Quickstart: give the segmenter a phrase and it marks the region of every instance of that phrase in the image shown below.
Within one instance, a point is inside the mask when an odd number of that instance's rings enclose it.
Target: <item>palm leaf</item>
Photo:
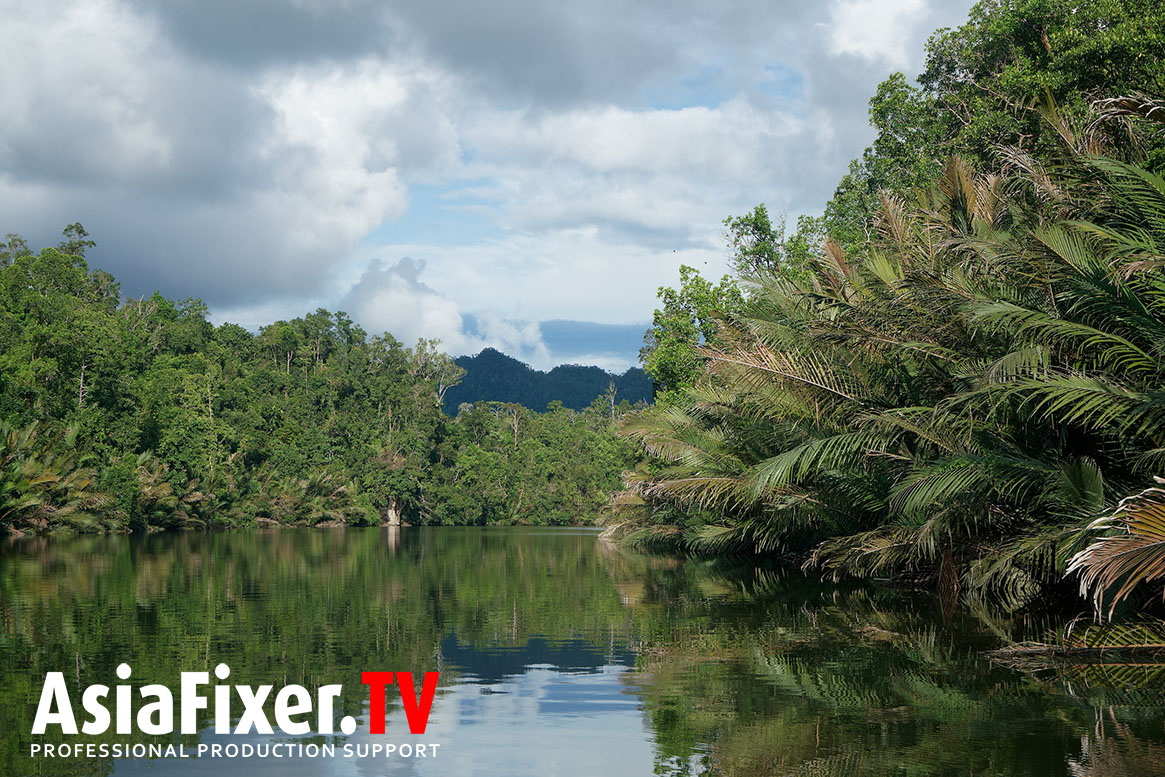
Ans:
[[[1106,598],[1108,605],[1106,615],[1111,617],[1117,605],[1129,597],[1138,587],[1165,577],[1165,488],[1151,487],[1122,501],[1114,511],[1090,524],[1089,531],[1104,531],[1110,534],[1095,541],[1071,559],[1068,566],[1068,573],[1081,573],[1080,593],[1091,598],[1098,613],[1103,611]]]

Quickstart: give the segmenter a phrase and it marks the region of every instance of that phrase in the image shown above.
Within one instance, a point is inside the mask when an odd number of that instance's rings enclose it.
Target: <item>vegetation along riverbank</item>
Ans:
[[[881,84],[869,105],[877,139],[850,167],[820,217],[802,216],[790,229],[763,206],[725,222],[735,273],[715,281],[683,267],[678,289],[664,289],[641,358],[655,386],[655,405],[633,408],[612,389],[584,410],[485,401],[442,408],[462,369],[431,340],[408,346],[325,310],[250,332],[234,324],[213,325],[199,300],[122,299],[116,279],[84,261],[90,239],[79,223],[68,226],[61,245],[34,252],[15,234],[0,246],[0,521],[6,531],[112,531],[284,524],[565,524],[589,521],[605,504],[611,532],[627,541],[704,553],[772,556],[827,575],[917,583],[1019,606],[1052,589],[1085,591],[1103,613],[1144,602],[1165,570],[1165,497],[1153,477],[1165,475],[1165,102],[1165,22],[1154,2],[980,2],[962,27],[933,34],[917,85],[896,74]]]
[[[988,2],[976,5],[966,26],[933,34],[917,87],[897,75],[882,83],[869,105],[877,139],[841,182],[821,218],[801,218],[791,234],[762,207],[726,222],[737,273],[714,284],[685,268],[680,289],[665,291],[643,356],[658,388],[657,406],[629,418],[622,431],[647,454],[616,501],[611,521],[628,540],[720,553],[777,555],[832,576],[916,582],[1019,607],[1057,586],[1072,595],[1080,584],[1102,613],[1160,597],[1160,576],[1165,574],[1165,493],[1153,480],[1165,473],[1165,107],[1165,20],[1151,3]]]
[[[598,511],[632,459],[631,445],[615,436],[614,424],[631,406],[611,393],[580,412],[555,403],[540,414],[515,403],[481,402],[466,406],[452,419],[441,410],[442,396],[463,372],[430,341],[407,347],[388,334],[370,336],[344,314],[320,310],[296,320],[276,322],[254,334],[234,324],[212,325],[198,300],[122,299],[115,278],[85,263],[86,236],[80,225],[70,226],[61,245],[34,253],[11,234],[0,258],[0,526],[9,531],[105,531],[281,525],[412,523],[441,524],[574,524]]]

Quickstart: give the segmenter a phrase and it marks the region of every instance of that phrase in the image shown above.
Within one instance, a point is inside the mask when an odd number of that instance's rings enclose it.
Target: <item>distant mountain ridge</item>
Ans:
[[[614,381],[617,401],[627,400],[632,403],[652,400],[652,381],[641,368],[635,367],[620,375],[613,375],[596,366],[560,365],[547,372],[539,371],[520,361],[487,347],[475,356],[461,356],[454,361],[467,372],[461,382],[446,392],[444,403],[446,414],[455,415],[461,404],[485,401],[515,402],[535,411],[543,412],[551,401],[559,400],[566,407],[577,410],[585,409],[598,397],[606,393],[610,384]]]

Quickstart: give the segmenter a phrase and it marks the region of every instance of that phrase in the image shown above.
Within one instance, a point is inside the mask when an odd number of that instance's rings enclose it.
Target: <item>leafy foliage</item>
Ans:
[[[200,300],[172,301],[161,296],[123,301],[116,281],[105,272],[90,269],[83,254],[91,242],[81,224],[72,224],[61,246],[34,253],[16,236],[7,237],[0,267],[0,414],[7,422],[0,439],[4,499],[0,526],[14,530],[206,528],[273,523],[295,525],[379,523],[385,521],[460,523],[587,522],[617,485],[629,448],[613,433],[613,422],[630,407],[604,395],[606,382],[578,413],[558,406],[544,417],[519,408],[521,445],[510,455],[510,416],[485,405],[457,423],[442,412],[442,402],[464,372],[433,340],[406,347],[387,334],[370,337],[345,314],[319,310],[296,320],[275,322],[254,334],[232,324],[212,325]],[[479,500],[490,493],[499,499],[486,509]]]
[[[74,427],[55,439],[42,425],[33,424],[23,428],[14,428],[5,424],[0,426],[0,524],[15,529],[38,529],[53,524],[64,525],[76,528],[89,528],[98,525],[93,513],[107,503],[107,497],[93,488],[93,471],[85,467],[73,445],[77,432]]]
[[[1093,597],[1130,595],[1165,559],[1130,512],[1112,513],[1122,495],[1140,492],[1165,461],[1165,374],[1165,183],[1160,176],[1165,149],[1160,93],[1165,84],[1165,19],[1154,4],[1137,0],[1095,0],[1067,5],[1049,0],[983,0],[960,28],[935,32],[927,46],[926,68],[915,85],[894,73],[868,103],[876,140],[850,167],[819,219],[803,218],[789,240],[763,207],[725,222],[737,277],[723,280],[743,290],[739,306],[707,305],[702,338],[688,333],[685,368],[666,404],[629,417],[623,432],[647,454],[611,505],[611,530],[633,541],[666,542],[702,552],[775,554],[838,576],[887,578],[993,598],[1015,608],[1062,581],[1072,557]],[[1138,543],[1138,564],[1122,567],[1098,549]],[[660,290],[664,302],[684,296],[682,291]]]
[[[1092,153],[1098,140],[1055,115],[1063,132],[1064,157],[1056,169],[1017,166],[1013,173],[977,175],[965,159],[950,159],[938,182],[912,202],[884,193],[875,236],[854,253],[827,239],[805,277],[781,270],[744,279],[749,297],[738,313],[720,316],[716,341],[699,349],[708,366],[692,386],[668,406],[642,411],[623,427],[654,461],[627,482],[629,496],[615,501],[612,520],[639,529],[671,523],[676,510],[702,517],[682,529],[688,546],[703,551],[787,554],[833,574],[932,582],[940,588],[1000,597],[1015,607],[1061,577],[1086,525],[1145,480],[1165,441],[1162,386],[1165,378],[1165,276],[1154,258],[1165,254],[1165,184],[1133,161]]]
[[[703,360],[696,349],[716,337],[718,317],[735,311],[743,304],[743,298],[740,289],[732,278],[726,276],[716,285],[703,278],[696,269],[685,265],[680,267],[680,286],[679,291],[663,286],[657,292],[664,307],[655,311],[652,328],[646,332],[640,355],[645,371],[653,380],[657,401],[668,403],[671,393],[691,385],[702,368]],[[764,219],[763,230],[769,227],[763,208],[758,209]]]
[[[1080,572],[1082,594],[1091,595],[1098,612],[1105,611],[1110,618],[1118,605],[1130,596],[1139,585],[1165,578],[1165,489],[1153,487],[1125,499],[1110,513],[1099,518],[1088,527],[1090,531],[1103,532],[1103,536],[1071,558],[1068,572]],[[1103,607],[1108,596],[1107,610]]]

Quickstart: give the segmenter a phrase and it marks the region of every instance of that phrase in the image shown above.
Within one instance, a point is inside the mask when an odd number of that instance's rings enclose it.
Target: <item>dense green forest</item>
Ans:
[[[370,336],[344,314],[319,310],[296,320],[276,322],[253,334],[235,324],[211,325],[202,302],[153,297],[123,300],[114,277],[88,266],[83,253],[93,244],[80,224],[73,224],[60,245],[33,253],[19,237],[9,234],[0,251],[0,526],[17,531],[54,529],[105,530],[281,524],[369,524],[387,521],[445,524],[571,524],[590,521],[629,464],[631,446],[616,437],[612,424],[631,406],[598,396],[581,412],[554,405],[539,414],[515,403],[476,403],[454,419],[442,412],[442,399],[463,371],[430,340],[408,348],[388,334]]]
[[[658,404],[631,411],[646,389],[639,374],[626,386],[602,372],[516,373],[489,351],[467,361],[471,375],[429,341],[408,347],[387,335],[369,336],[344,314],[321,311],[251,332],[230,324],[213,326],[198,300],[123,299],[115,279],[84,261],[91,242],[79,223],[66,228],[62,244],[35,253],[12,234],[0,248],[0,526],[20,530],[341,523],[569,523],[586,520],[623,481],[609,511],[612,530],[632,540],[703,552],[769,555],[835,576],[912,581],[1020,606],[1052,587],[1081,588],[1104,613],[1142,600],[1165,572],[1165,493],[1153,479],[1165,473],[1165,183],[1165,15],[1149,0],[992,0],[975,5],[965,26],[933,34],[917,84],[892,74],[869,101],[875,141],[851,166],[819,217],[801,216],[791,228],[763,205],[725,221],[734,274],[713,281],[682,267],[678,289],[664,288],[641,355]],[[463,401],[493,397],[497,374],[521,391],[500,401]]]
[[[539,371],[492,348],[486,348],[476,355],[456,357],[455,363],[465,371],[462,379],[445,393],[444,408],[450,416],[456,415],[461,404],[488,401],[515,403],[536,411],[544,410],[551,402],[558,401],[565,407],[581,411],[589,407],[598,395],[605,397],[608,402],[650,403],[652,399],[652,382],[641,368],[632,368],[620,375],[613,375],[598,367],[569,364],[557,366],[547,372]]]
[[[629,417],[623,431],[648,454],[615,502],[611,522],[629,539],[711,552],[771,555],[833,575],[919,583],[1019,607],[1055,586],[1087,592],[1102,613],[1158,595],[1165,568],[1165,492],[1153,483],[1165,470],[1165,102],[1165,16],[1154,2],[1012,0],[979,3],[963,27],[934,33],[917,86],[897,74],[884,81],[869,104],[876,140],[851,166],[820,218],[801,218],[791,234],[762,206],[726,222],[736,273],[713,283],[685,267],[679,289],[665,289],[642,357],[648,372],[662,389],[657,406]]]

